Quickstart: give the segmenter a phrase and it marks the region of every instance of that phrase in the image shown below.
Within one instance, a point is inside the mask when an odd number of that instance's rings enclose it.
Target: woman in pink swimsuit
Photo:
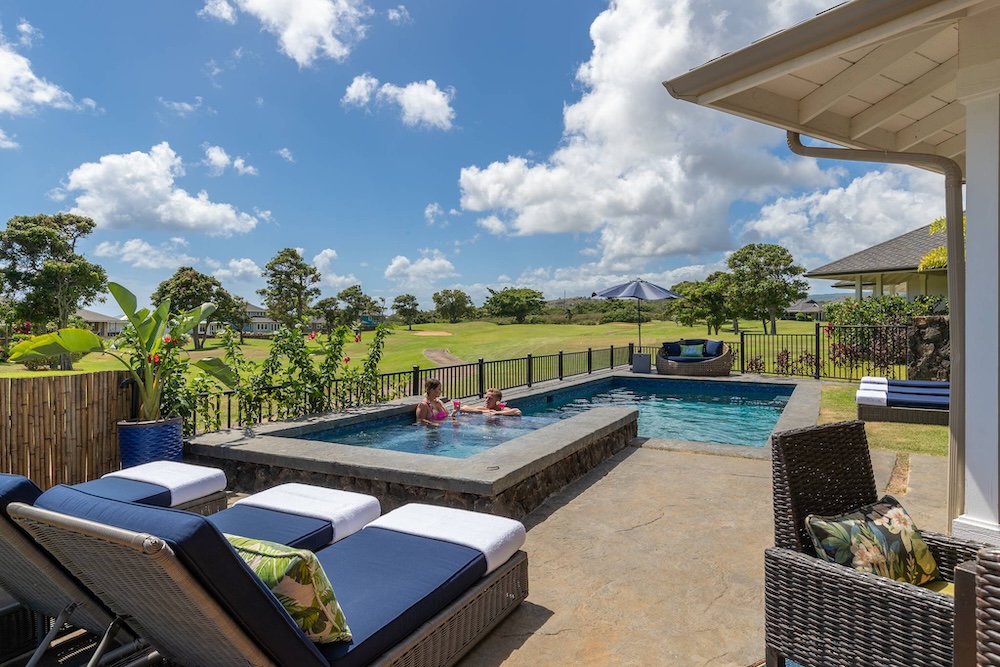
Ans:
[[[425,399],[416,405],[416,421],[423,424],[435,426],[439,426],[449,415],[446,407],[440,399],[441,391],[441,381],[435,378],[431,378],[426,380],[424,385]]]

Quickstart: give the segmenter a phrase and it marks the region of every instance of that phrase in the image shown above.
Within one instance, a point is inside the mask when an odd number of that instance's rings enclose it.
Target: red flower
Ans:
[[[348,356],[346,357],[344,357],[344,363],[346,364],[350,362],[350,357]]]
[[[160,355],[158,353],[154,354],[149,354],[147,358],[148,362],[156,364],[160,363],[161,359]]]
[[[356,334],[355,338],[355,342],[358,343],[362,342],[361,341],[361,334]]]
[[[317,333],[314,331],[308,334],[308,340],[315,340],[316,336],[317,338]]]
[[[167,335],[163,337],[163,342],[166,344],[170,344],[173,340],[170,335]]]

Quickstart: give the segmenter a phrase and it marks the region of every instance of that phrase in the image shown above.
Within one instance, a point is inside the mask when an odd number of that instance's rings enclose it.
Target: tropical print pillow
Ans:
[[[877,502],[841,516],[829,517],[810,515],[806,518],[806,526],[818,554],[823,559],[845,565],[864,572],[872,572],[895,580],[920,585],[939,577],[939,570],[933,556],[910,517],[896,499],[891,496],[885,496]]]
[[[302,549],[296,549],[272,542],[230,535],[225,536],[238,554],[273,593],[306,636],[315,643],[327,643],[352,640],[352,634],[328,578],[314,552]]]
[[[700,344],[696,345],[680,345],[680,356],[685,357],[700,357],[704,356],[704,345]]]

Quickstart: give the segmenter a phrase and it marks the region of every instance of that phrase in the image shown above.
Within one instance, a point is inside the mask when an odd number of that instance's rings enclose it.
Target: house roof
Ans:
[[[817,313],[822,312],[823,305],[811,299],[802,299],[792,304],[786,308],[786,312],[795,313]]]
[[[103,322],[116,323],[120,324],[121,320],[118,318],[106,315],[82,308],[78,308],[75,314],[86,322]]]
[[[965,170],[966,112],[958,98],[977,92],[964,89],[958,74],[958,21],[997,10],[997,0],[850,0],[793,27],[783,30],[664,82],[671,96],[851,148],[930,154],[953,159]],[[990,20],[968,23],[964,29],[981,32],[985,44],[995,38],[988,34],[995,16]]]
[[[927,225],[807,272],[805,276],[810,278],[908,271],[916,271],[922,257],[935,248],[943,246],[944,234],[931,235],[929,231],[931,225]]]

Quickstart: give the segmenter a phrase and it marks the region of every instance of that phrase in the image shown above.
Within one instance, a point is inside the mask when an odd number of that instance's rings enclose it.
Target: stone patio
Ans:
[[[763,660],[763,550],[772,544],[770,461],[659,449],[653,439],[638,447],[629,447],[549,499],[525,518],[530,569],[530,593],[526,602],[462,661],[462,667],[565,665],[598,665],[747,667]],[[942,532],[946,523],[947,460],[938,457],[912,456],[909,492],[899,496],[919,527]],[[872,452],[879,489],[884,489],[896,458],[891,452]]]

